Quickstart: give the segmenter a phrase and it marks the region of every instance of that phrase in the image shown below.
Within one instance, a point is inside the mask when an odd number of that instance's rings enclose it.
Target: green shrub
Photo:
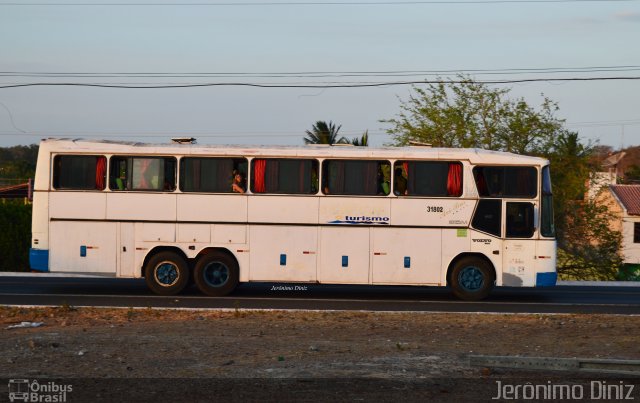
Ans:
[[[620,268],[620,272],[618,274],[618,280],[625,281],[640,281],[640,264],[625,264]]]
[[[31,242],[31,228],[32,204],[25,204],[23,200],[0,200],[0,257],[0,271],[29,271],[29,250]]]

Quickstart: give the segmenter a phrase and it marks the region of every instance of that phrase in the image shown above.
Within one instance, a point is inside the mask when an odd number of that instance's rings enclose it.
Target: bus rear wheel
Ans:
[[[180,292],[185,288],[189,281],[189,268],[187,262],[179,255],[173,252],[166,251],[158,253],[149,259],[145,268],[145,279],[148,287],[155,293],[161,295],[174,295]]]
[[[212,252],[201,257],[197,262],[194,271],[194,279],[197,286],[200,291],[209,296],[223,296],[232,292],[238,284],[239,280],[239,270],[235,259],[227,254],[220,252]]]
[[[452,289],[454,295],[463,300],[472,301],[476,301],[484,299],[489,295],[495,283],[495,274],[491,265],[484,260],[474,257],[466,257],[459,260],[454,266],[451,275],[450,282]]]

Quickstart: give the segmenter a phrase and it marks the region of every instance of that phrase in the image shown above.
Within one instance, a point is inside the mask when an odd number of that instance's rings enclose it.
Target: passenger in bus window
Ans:
[[[234,170],[232,174],[233,176],[232,188],[233,192],[240,193],[245,193],[246,189],[244,181],[244,178],[241,172],[237,170]]]
[[[388,195],[390,192],[390,174],[391,168],[389,164],[383,163],[379,164],[378,175],[379,184],[379,188],[378,195]]]
[[[395,170],[395,175],[394,182],[395,180],[394,190],[395,188],[394,193],[397,195],[406,195],[408,194],[407,189],[407,181],[405,177],[403,176],[401,167],[397,167]]]
[[[117,190],[126,190],[126,177],[123,175],[121,175],[121,176],[115,179],[117,188]]]
[[[128,190],[127,185],[127,177],[126,162],[123,160],[117,161],[119,160],[114,160],[114,164],[118,170],[118,175],[115,179],[117,190]],[[119,169],[118,167],[119,164]]]

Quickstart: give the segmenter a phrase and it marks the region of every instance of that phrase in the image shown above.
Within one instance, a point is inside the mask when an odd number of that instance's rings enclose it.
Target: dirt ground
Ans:
[[[73,395],[82,399],[114,401],[118,390],[129,397],[132,389],[138,390],[137,401],[169,401],[193,393],[192,400],[205,402],[207,396],[195,392],[205,390],[227,400],[258,401],[285,400],[397,400],[400,395],[409,401],[427,398],[444,401],[491,400],[497,379],[524,377],[528,379],[567,378],[566,374],[533,373],[470,367],[469,355],[512,355],[516,356],[640,359],[640,316],[593,315],[404,313],[260,311],[196,311],[137,309],[97,309],[62,306],[55,308],[0,308],[0,379],[83,379],[79,383],[95,382],[88,395],[77,386]],[[10,329],[6,327],[24,321],[45,323],[42,327]],[[468,386],[479,382],[486,386],[485,395],[478,399],[478,390]],[[0,400],[6,396],[0,389]]]

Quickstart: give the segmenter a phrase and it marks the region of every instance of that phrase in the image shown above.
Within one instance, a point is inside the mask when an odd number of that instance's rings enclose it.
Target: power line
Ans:
[[[402,77],[424,75],[435,75],[456,73],[463,74],[493,75],[530,74],[534,73],[543,74],[572,73],[619,72],[640,71],[640,66],[634,65],[626,66],[565,67],[540,68],[500,69],[468,69],[446,70],[401,70],[379,71],[359,71],[293,72],[196,72],[192,73],[186,72],[67,72],[38,72],[0,71],[0,77],[35,77],[58,78],[208,78],[212,77],[221,78],[331,78],[358,77]]]
[[[572,124],[568,123],[567,126],[572,127],[584,128],[607,127],[633,126],[640,125],[640,120],[635,121],[614,121],[597,123],[574,123]]]
[[[16,136],[48,138],[165,138],[170,136],[183,135],[192,135],[201,138],[224,139],[243,138],[261,138],[267,136],[270,138],[288,138],[304,136],[303,131],[223,131],[217,132],[214,130],[186,130],[182,129],[172,130],[144,130],[130,129],[132,130],[110,131],[82,130],[54,131],[48,130],[45,132],[25,132],[21,133],[9,132],[0,132],[0,137]],[[622,120],[591,122],[585,122],[565,123],[569,127],[578,127],[587,128],[621,126],[619,125],[632,126],[640,125],[640,119],[633,120]],[[359,136],[366,130],[370,136],[374,137],[390,135],[385,131],[360,129],[362,130],[355,130],[341,131],[340,134],[346,136]]]
[[[569,124],[573,125],[577,125],[606,124],[610,124],[614,123],[619,124],[633,124],[640,123],[640,118],[635,118],[633,119],[612,120],[604,121],[591,121],[573,122]]]
[[[11,124],[14,129],[22,133],[24,133],[24,131],[16,126],[13,115],[11,111],[4,103],[0,102],[0,106],[2,106],[6,111],[9,117],[10,121]]]
[[[418,80],[412,81],[379,82],[340,84],[273,84],[234,82],[226,83],[199,83],[164,85],[138,85],[116,84],[81,83],[72,82],[62,83],[51,82],[10,84],[0,85],[0,89],[31,87],[53,86],[91,87],[102,88],[127,89],[169,89],[186,88],[209,87],[246,87],[279,89],[294,88],[316,88],[320,89],[337,88],[358,88],[415,85],[422,84],[460,84],[470,82],[467,80]],[[564,82],[587,81],[606,81],[639,80],[640,76],[614,76],[612,77],[579,77],[557,78],[539,78],[504,80],[477,80],[473,82],[484,84],[509,84],[539,82]]]
[[[179,135],[192,135],[201,138],[258,138],[267,136],[273,138],[284,138],[305,136],[302,131],[292,131],[288,130],[274,131],[226,131],[204,130],[187,130],[183,129],[169,130],[144,130],[132,129],[119,131],[73,130],[62,131],[48,130],[45,132],[25,132],[21,133],[9,132],[0,132],[0,136],[19,136],[38,137],[45,138],[49,137],[58,138],[105,138],[105,136],[112,138],[160,138]],[[592,128],[599,127],[632,126],[640,125],[640,119],[632,120],[615,120],[609,121],[564,123],[568,127]],[[387,136],[388,132],[380,130],[357,129],[341,131],[340,134],[346,136],[359,136],[366,130],[370,136]]]
[[[178,129],[174,130],[147,130],[131,129],[118,131],[110,130],[105,131],[87,130],[67,130],[63,131],[49,130],[45,132],[24,132],[20,133],[12,132],[0,132],[0,136],[18,136],[22,135],[40,137],[101,137],[105,136],[124,137],[162,137],[180,135],[192,135],[205,138],[250,138],[266,136],[275,137],[297,137],[305,134],[298,131],[283,130],[277,131],[227,131]],[[589,128],[593,127],[630,126],[640,125],[640,119],[632,120],[619,120],[588,122],[566,122],[565,125],[569,127],[576,127]],[[339,134],[347,136],[357,136],[362,134],[366,130],[370,136],[381,136],[389,134],[385,131],[361,129],[354,130],[341,130]]]
[[[353,1],[334,1],[320,2],[316,1],[308,2],[291,1],[279,2],[203,2],[181,3],[117,3],[113,2],[91,3],[72,2],[58,3],[38,3],[8,2],[0,3],[0,6],[53,6],[72,7],[76,6],[85,7],[99,6],[100,7],[110,6],[121,7],[194,7],[262,7],[285,6],[399,6],[422,5],[462,5],[485,4],[538,4],[569,3],[601,3],[624,2],[636,2],[639,0],[479,0],[475,1],[471,0],[453,0],[449,1],[443,0],[430,0],[425,1],[365,1],[361,2]]]

